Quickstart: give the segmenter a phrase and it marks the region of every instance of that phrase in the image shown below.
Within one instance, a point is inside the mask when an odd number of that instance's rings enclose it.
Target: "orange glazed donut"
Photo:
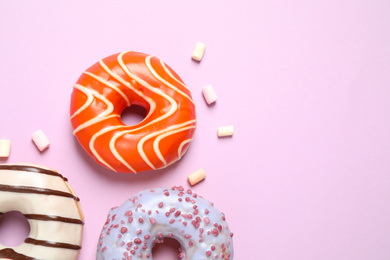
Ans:
[[[191,94],[179,76],[167,65],[161,60],[153,56],[137,52],[125,52],[104,58],[86,70],[79,78],[73,89],[70,110],[73,133],[86,151],[100,164],[114,171],[133,173],[165,167],[180,159],[186,151],[192,139],[196,126],[195,106]],[[143,107],[147,113],[143,121],[136,125],[130,126],[124,124],[121,119],[121,114],[124,109],[134,104]]]

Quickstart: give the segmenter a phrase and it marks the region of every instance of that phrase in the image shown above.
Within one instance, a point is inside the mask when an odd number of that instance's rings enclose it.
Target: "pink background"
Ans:
[[[94,259],[97,239],[109,208],[120,204],[130,196],[144,189],[163,186],[181,185],[189,187],[185,176],[202,167],[207,175],[206,180],[194,187],[195,191],[213,202],[226,216],[234,235],[235,259],[317,259],[390,259],[390,0],[338,0],[320,1],[298,0],[236,1],[183,1],[175,0],[153,1],[78,1],[74,0],[58,1],[0,1],[0,139],[11,139],[12,145],[11,156],[3,163],[32,162],[52,167],[65,175],[80,198],[86,222],[82,249],[79,259]],[[191,90],[197,107],[198,125],[193,142],[185,158],[167,169],[135,175],[116,174],[96,164],[84,151],[73,136],[69,118],[70,95],[73,85],[84,70],[101,58],[126,50],[140,51],[160,57],[179,74]],[[52,142],[50,148],[41,154],[31,141],[31,134],[41,128]],[[212,83],[218,95],[217,104],[208,107],[201,94],[201,87]],[[204,58],[199,64],[190,59],[196,41],[203,41],[207,46]],[[234,125],[236,134],[231,138],[217,139],[217,126]],[[6,239],[3,234],[0,241],[22,235],[23,230]],[[7,225],[1,225],[2,234],[7,232]],[[170,259],[162,253],[156,259]]]

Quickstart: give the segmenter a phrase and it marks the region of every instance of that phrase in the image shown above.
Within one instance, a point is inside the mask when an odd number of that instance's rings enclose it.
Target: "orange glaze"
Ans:
[[[114,171],[133,173],[165,167],[178,160],[184,155],[192,139],[196,126],[195,106],[190,92],[177,74],[161,60],[153,56],[136,52],[126,52],[109,56],[101,60],[89,68],[80,76],[73,89],[70,110],[73,133],[86,151],[100,164]],[[142,106],[147,112],[145,119],[137,125],[127,126],[121,120],[121,114],[123,110],[132,105]]]

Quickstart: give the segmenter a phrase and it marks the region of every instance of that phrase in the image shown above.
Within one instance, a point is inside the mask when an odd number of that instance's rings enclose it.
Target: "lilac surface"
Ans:
[[[390,227],[390,159],[390,5],[390,1],[332,0],[323,2],[298,0],[254,1],[242,3],[238,1],[100,1],[37,1],[0,1],[0,138],[12,140],[11,156],[3,162],[33,162],[53,168],[65,175],[80,198],[86,220],[82,251],[78,259],[94,259],[99,234],[110,207],[119,205],[127,198],[147,188],[177,185],[188,187],[186,176],[199,168],[204,168],[207,179],[194,187],[197,193],[214,202],[226,215],[230,228],[234,233],[235,259],[389,259]],[[82,149],[73,136],[69,118],[69,103],[73,85],[83,71],[99,59],[124,50],[133,50],[152,54],[162,59],[178,73],[191,90],[197,107],[198,127],[189,150],[182,160],[166,169],[134,175],[116,174],[96,164]],[[31,134],[41,128],[52,143],[47,150],[40,153],[31,140]],[[202,86],[212,84],[218,96],[217,102],[211,106],[206,105],[201,93]],[[197,40],[206,43],[206,53],[200,64],[190,59]],[[217,127],[234,124],[235,134],[230,138],[217,138]]]

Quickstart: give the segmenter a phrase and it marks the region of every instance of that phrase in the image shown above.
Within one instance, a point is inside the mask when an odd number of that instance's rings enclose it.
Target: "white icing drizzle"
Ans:
[[[181,124],[171,126],[165,129],[159,131],[153,132],[145,136],[139,140],[137,147],[139,153],[147,164],[153,169],[155,169],[155,167],[150,161],[144,151],[143,146],[146,141],[154,137],[165,133],[171,131],[175,131],[173,130],[179,129],[189,124],[197,123],[196,122],[196,120],[192,120]],[[153,146],[155,152],[159,157],[161,159],[159,155],[162,157],[161,153],[159,150],[159,148],[154,145]],[[165,158],[161,161],[166,165]]]
[[[122,52],[118,57],[118,61],[120,65],[126,74],[131,78],[140,84],[154,93],[159,95],[168,100],[170,104],[170,108],[168,112],[152,121],[148,125],[161,121],[169,117],[174,114],[177,110],[177,103],[174,99],[163,92],[159,89],[157,89],[152,86],[145,81],[133,74],[123,62],[123,55],[128,52]],[[110,148],[115,147],[115,143],[117,139],[125,134],[129,133],[128,131],[124,131],[119,133],[114,136],[110,142]],[[138,149],[141,156],[146,163],[153,169],[156,168],[151,164],[149,160],[146,156],[143,150]],[[125,161],[121,155],[115,150],[111,149],[116,158],[122,162]],[[138,142],[138,147],[140,147],[139,144],[142,139]],[[151,57],[153,56],[148,56]]]
[[[160,62],[166,73],[173,79],[183,87],[189,91],[189,90],[185,84],[184,84],[173,75],[170,70],[166,67],[165,63],[161,60],[160,61]],[[192,99],[191,100],[192,102]]]
[[[162,82],[170,88],[174,90],[178,93],[185,97],[186,98],[192,103],[194,104],[193,100],[186,94],[167,81],[164,79],[159,75],[157,73],[153,68],[151,64],[150,59],[154,56],[148,56],[145,61],[147,67],[154,77],[161,81]],[[165,66],[164,69],[166,69]],[[171,76],[173,76],[172,73]]]
[[[184,154],[183,152],[183,148],[184,146],[192,141],[192,138],[188,139],[187,139],[182,142],[179,147],[177,152],[179,156],[178,158],[180,159]]]
[[[131,104],[128,98],[119,88],[105,80],[92,73],[86,71],[83,73],[92,77],[98,81],[102,83],[108,87],[115,90],[116,91],[125,99],[127,106],[130,106]]]
[[[99,63],[106,72],[111,76],[130,89],[134,92],[139,96],[145,100],[149,105],[149,113],[146,115],[145,120],[155,111],[156,105],[156,104],[153,99],[150,98],[145,95],[140,91],[133,87],[129,82],[125,80],[117,74],[109,69],[105,63],[104,64],[103,60],[99,60]]]
[[[75,134],[79,131],[85,128],[102,121],[106,119],[114,117],[118,117],[118,115],[114,115],[108,116],[109,114],[113,112],[113,108],[114,108],[112,103],[102,95],[95,91],[87,88],[78,84],[77,84],[73,87],[81,91],[87,95],[87,96],[92,96],[101,100],[107,105],[107,109],[102,113],[97,116],[78,126],[73,132],[73,134]]]
[[[159,142],[164,138],[171,135],[187,130],[196,128],[196,126],[194,125],[192,126],[186,127],[175,130],[169,131],[165,133],[158,136],[155,140],[153,144],[153,147],[155,152],[159,158],[164,164],[165,165],[167,165],[167,163],[160,151],[159,146]]]
[[[97,138],[106,133],[111,131],[119,129],[124,127],[126,126],[121,125],[117,126],[107,127],[99,131],[95,134],[92,137],[89,143],[89,147],[91,151],[100,162],[109,168],[114,171],[117,171],[110,165],[102,158],[101,157],[94,147],[94,143]],[[135,171],[132,167],[125,162],[127,164],[125,164],[130,170]]]
[[[87,101],[76,111],[71,116],[70,118],[72,119],[87,108],[88,107],[90,106],[94,99],[93,95],[89,95],[89,94],[80,89],[80,91],[84,93],[87,97]]]

